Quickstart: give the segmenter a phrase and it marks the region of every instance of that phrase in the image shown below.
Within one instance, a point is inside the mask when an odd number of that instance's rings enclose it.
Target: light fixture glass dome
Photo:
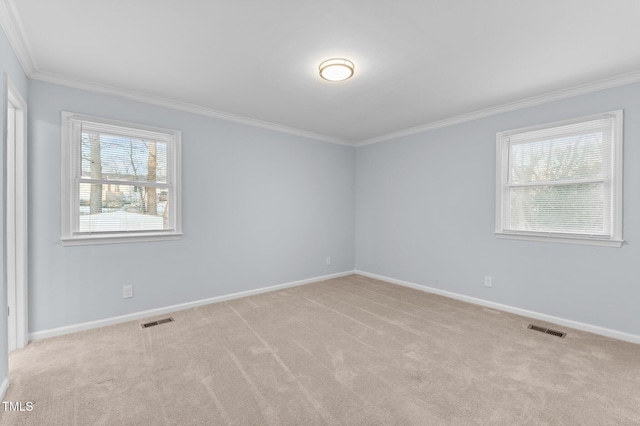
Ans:
[[[319,73],[322,78],[329,81],[341,81],[350,78],[354,73],[354,63],[348,60],[340,58],[333,58],[335,59],[330,59],[323,62],[319,65]]]

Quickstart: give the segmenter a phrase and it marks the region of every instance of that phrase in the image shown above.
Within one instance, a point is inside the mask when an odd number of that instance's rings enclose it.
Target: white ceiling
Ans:
[[[351,144],[372,142],[421,126],[509,104],[574,87],[618,77],[620,81],[640,81],[640,0],[324,0],[2,0],[11,17],[1,21],[29,77],[145,99],[196,111],[288,131]],[[331,57],[345,57],[356,63],[355,77],[335,84],[318,78],[317,65]]]

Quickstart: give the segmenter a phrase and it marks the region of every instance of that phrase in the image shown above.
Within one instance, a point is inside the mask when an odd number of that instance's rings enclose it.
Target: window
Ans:
[[[496,234],[499,238],[541,240],[620,247],[622,243],[622,133],[623,111],[619,110],[603,114],[534,127],[497,133]]]
[[[176,239],[181,237],[180,157],[181,153],[181,132],[120,122],[66,112],[62,112],[62,245],[95,244]]]

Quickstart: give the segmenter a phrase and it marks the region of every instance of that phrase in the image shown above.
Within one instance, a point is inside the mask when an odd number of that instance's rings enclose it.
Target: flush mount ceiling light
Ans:
[[[330,81],[343,81],[354,75],[354,63],[348,60],[340,58],[334,58],[322,62],[319,66],[319,75],[324,79]]]

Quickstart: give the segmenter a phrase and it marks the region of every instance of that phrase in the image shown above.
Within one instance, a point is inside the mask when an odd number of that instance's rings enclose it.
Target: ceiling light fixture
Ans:
[[[353,76],[354,72],[354,63],[348,60],[340,58],[334,58],[322,62],[319,66],[319,74],[321,78],[330,81],[343,81]]]

